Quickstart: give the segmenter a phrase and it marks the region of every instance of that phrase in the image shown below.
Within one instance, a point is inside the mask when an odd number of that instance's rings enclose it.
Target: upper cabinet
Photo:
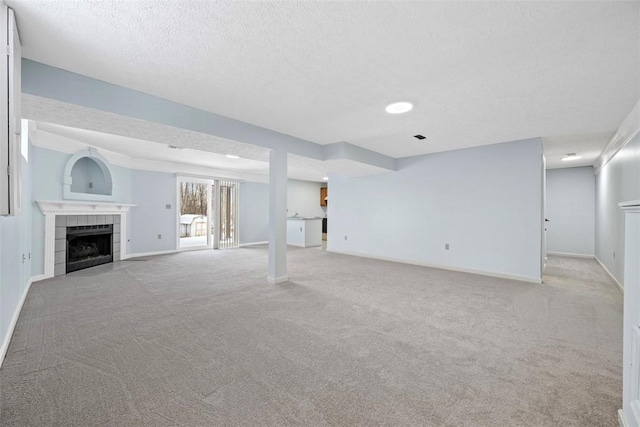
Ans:
[[[324,187],[322,188],[320,188],[320,206],[327,206],[328,198],[328,188]]]

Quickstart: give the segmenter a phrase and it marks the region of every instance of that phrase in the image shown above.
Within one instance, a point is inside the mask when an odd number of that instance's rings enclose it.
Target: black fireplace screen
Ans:
[[[66,269],[67,273],[113,261],[113,225],[92,225],[88,226],[67,227],[67,245],[66,252],[67,256]]]

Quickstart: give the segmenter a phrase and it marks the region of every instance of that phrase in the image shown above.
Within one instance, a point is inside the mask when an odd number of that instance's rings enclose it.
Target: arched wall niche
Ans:
[[[71,200],[113,201],[113,188],[112,175],[109,167],[109,163],[95,148],[88,148],[73,155],[68,161],[65,167],[63,187],[63,198]]]

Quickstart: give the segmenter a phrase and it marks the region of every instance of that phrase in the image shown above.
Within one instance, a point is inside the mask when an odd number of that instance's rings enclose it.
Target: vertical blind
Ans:
[[[220,189],[219,200],[220,204],[219,239],[219,249],[235,247],[239,247],[238,218],[238,195],[239,183],[235,181],[219,180]]]

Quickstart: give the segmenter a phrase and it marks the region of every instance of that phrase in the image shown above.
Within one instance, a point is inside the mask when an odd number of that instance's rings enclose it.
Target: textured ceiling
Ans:
[[[639,98],[640,15],[638,2],[351,2],[99,1],[60,1],[6,0],[16,11],[25,57],[44,63],[323,144],[346,141],[396,158],[533,137],[573,139],[577,135],[599,135],[615,131]],[[399,99],[414,101],[415,109],[404,116],[391,116],[383,112],[385,104]],[[419,132],[428,138],[420,142],[411,136]]]
[[[604,146],[610,141],[613,136],[614,132],[607,132],[599,134],[583,135],[578,135],[563,137],[557,137],[543,138],[543,146],[548,169],[572,167],[589,166],[593,165],[600,154]],[[562,161],[561,159],[570,153],[576,153],[580,155],[582,159],[569,161]]]

